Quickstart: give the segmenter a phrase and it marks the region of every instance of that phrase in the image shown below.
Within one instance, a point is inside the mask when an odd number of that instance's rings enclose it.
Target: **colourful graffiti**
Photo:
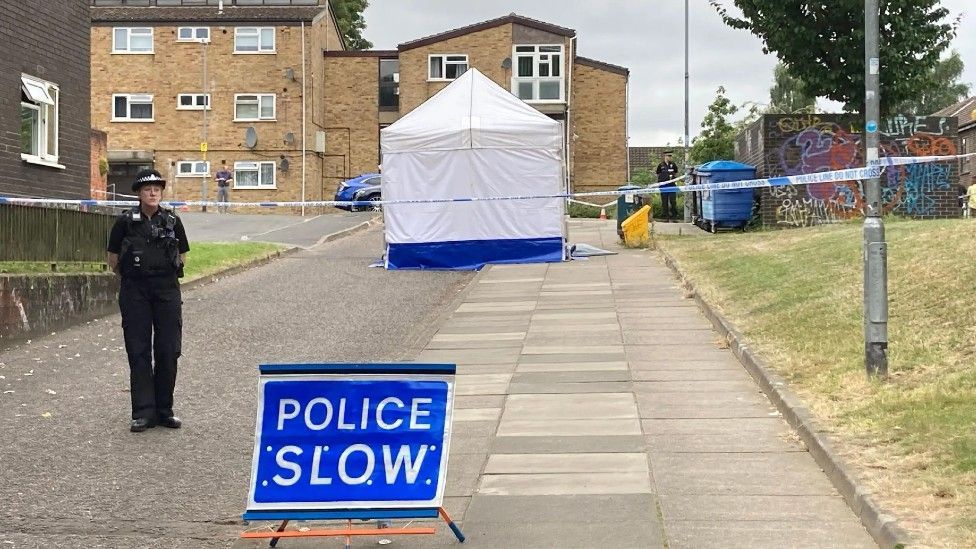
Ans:
[[[833,115],[804,115],[800,116],[770,116],[764,122],[766,133],[766,175],[798,175],[858,167],[864,165],[861,143],[861,129],[854,117]],[[789,187],[768,190],[765,194],[773,203],[767,211],[775,215],[775,224],[783,226],[810,226],[859,217],[864,213],[863,187],[859,180],[811,185],[797,188]],[[946,201],[956,173],[950,164],[921,164],[887,168],[882,179],[882,212],[916,217],[940,215],[940,201]],[[956,155],[956,125],[954,119],[927,117],[894,116],[881,123],[881,156]]]

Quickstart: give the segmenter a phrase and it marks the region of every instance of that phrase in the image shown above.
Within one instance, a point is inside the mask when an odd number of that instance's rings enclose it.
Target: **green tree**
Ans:
[[[953,50],[949,56],[941,60],[925,74],[926,84],[911,98],[893,107],[892,114],[910,114],[924,116],[929,115],[954,104],[969,96],[971,86],[960,81],[964,70],[964,63],[957,51]]]
[[[696,165],[714,160],[732,159],[734,155],[734,142],[737,131],[737,127],[729,119],[740,110],[725,95],[726,91],[724,87],[719,87],[714,101],[708,106],[708,111],[701,124],[702,131],[692,141],[690,157],[692,165]]]
[[[364,50],[372,48],[373,44],[362,36],[362,32],[367,26],[362,14],[369,5],[369,0],[330,0],[338,28],[344,39],[347,47],[352,50]]]
[[[858,0],[731,0],[742,13],[742,18],[731,15],[720,0],[710,0],[725,22],[732,27],[749,31],[762,39],[764,52],[776,54],[791,74],[806,83],[810,94],[844,103],[847,109],[863,111],[864,89],[864,1]],[[941,6],[939,0],[880,0],[881,113],[889,113],[891,107],[913,98],[927,82],[926,75],[936,64],[955,36],[958,22],[944,22],[950,12]]]
[[[766,111],[775,114],[788,114],[814,111],[816,107],[816,97],[808,93],[806,84],[803,80],[792,75],[784,64],[780,61],[774,69],[774,83],[770,90],[770,103]]]

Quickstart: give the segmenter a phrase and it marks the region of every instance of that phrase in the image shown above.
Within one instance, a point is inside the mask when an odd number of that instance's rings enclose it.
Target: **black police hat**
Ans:
[[[133,192],[138,192],[144,185],[151,184],[155,184],[165,188],[166,181],[157,170],[151,169],[144,169],[138,173],[135,180],[132,185]]]
[[[672,155],[674,154],[673,151],[672,151],[669,150],[662,153],[664,155]]]

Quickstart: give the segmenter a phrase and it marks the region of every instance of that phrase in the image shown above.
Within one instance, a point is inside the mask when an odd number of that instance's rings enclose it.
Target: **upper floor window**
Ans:
[[[512,90],[519,98],[528,101],[564,101],[564,90],[565,84],[562,75],[563,45],[517,45],[514,49],[515,69]]]
[[[186,93],[177,95],[177,110],[210,110],[210,94],[195,94]]]
[[[113,112],[112,121],[124,121],[151,122],[154,120],[153,115],[153,95],[145,94],[113,94]]]
[[[274,121],[276,116],[275,98],[275,94],[235,94],[235,121]]]
[[[21,158],[26,161],[37,163],[58,163],[58,140],[59,88],[55,84],[22,74],[21,115]]]
[[[428,80],[435,81],[439,81],[454,80],[463,74],[468,68],[468,55],[429,55],[429,67]]]
[[[399,60],[395,59],[381,59],[379,63],[379,106],[380,110],[391,110],[396,111],[399,107]]]
[[[113,29],[113,53],[148,54],[154,53],[153,42],[153,29],[150,27],[117,27]]]
[[[210,42],[210,27],[178,27],[177,41],[184,42]]]
[[[275,53],[275,29],[272,27],[237,27],[235,30],[235,53]]]

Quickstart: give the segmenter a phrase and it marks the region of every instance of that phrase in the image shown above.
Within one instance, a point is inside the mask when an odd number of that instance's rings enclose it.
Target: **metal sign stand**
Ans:
[[[276,547],[280,538],[329,537],[345,537],[345,549],[350,549],[352,537],[362,536],[432,535],[436,533],[436,527],[419,527],[385,528],[384,529],[353,527],[353,520],[393,519],[425,519],[441,517],[461,544],[465,541],[465,537],[460,529],[453,521],[444,509],[440,507],[435,509],[372,510],[345,510],[309,512],[305,511],[283,512],[279,511],[269,512],[252,511],[244,514],[245,521],[256,520],[281,520],[279,527],[273,531],[249,531],[241,534],[241,538],[250,539],[270,539],[269,547]],[[347,520],[346,528],[313,529],[305,530],[285,530],[289,522],[299,520]]]

